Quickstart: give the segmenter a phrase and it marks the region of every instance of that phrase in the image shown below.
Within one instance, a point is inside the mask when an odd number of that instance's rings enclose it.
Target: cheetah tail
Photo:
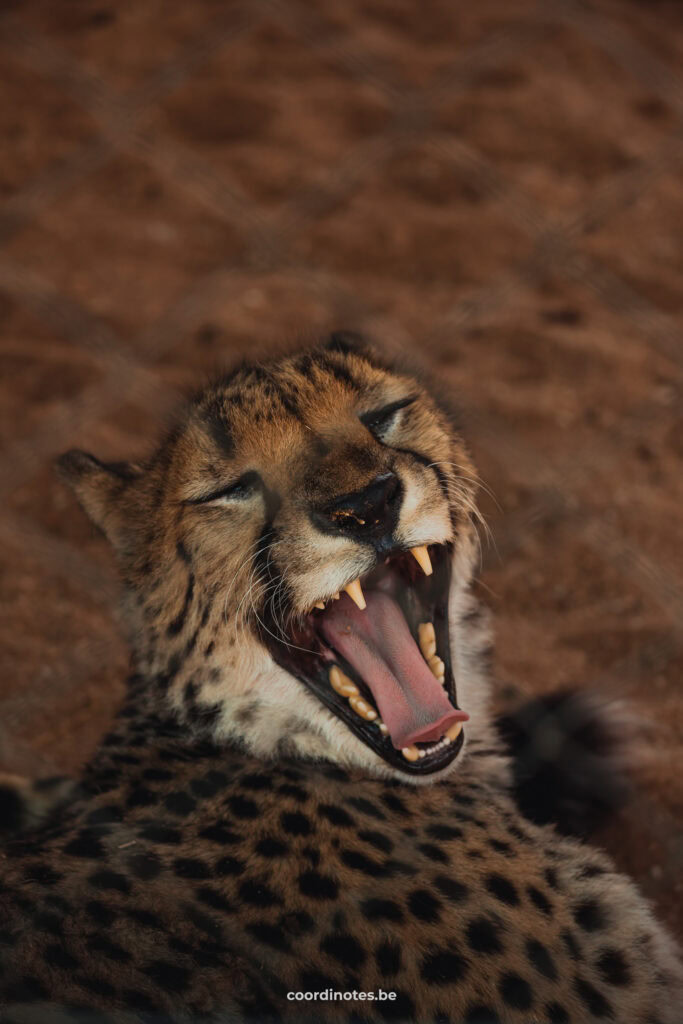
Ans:
[[[512,759],[514,794],[524,816],[540,824],[553,823],[563,834],[586,837],[602,825],[628,798],[632,788],[628,773],[638,749],[638,732],[635,721],[618,701],[577,690],[553,693],[530,700],[517,709],[500,716],[496,721],[497,729],[507,746]]]

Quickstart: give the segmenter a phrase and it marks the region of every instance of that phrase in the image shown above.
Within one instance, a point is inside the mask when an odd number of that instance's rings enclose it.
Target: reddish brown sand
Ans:
[[[462,406],[467,431],[482,477],[497,499],[482,498],[496,546],[484,544],[483,594],[498,615],[497,672],[505,701],[573,684],[624,698],[652,728],[634,802],[598,839],[639,882],[674,930],[683,934],[682,829],[683,623],[683,215],[681,117],[683,110],[683,14],[677,2],[482,0],[476,3],[402,0],[248,3],[202,0],[186,3],[28,0],[4,5],[0,35],[0,244],[2,503],[0,763],[33,775],[73,769],[90,753],[120,700],[128,654],[111,609],[117,586],[109,554],[51,473],[51,457],[74,445],[116,458],[139,453],[181,391],[258,342],[314,336],[333,326],[360,326],[398,348],[415,345]]]

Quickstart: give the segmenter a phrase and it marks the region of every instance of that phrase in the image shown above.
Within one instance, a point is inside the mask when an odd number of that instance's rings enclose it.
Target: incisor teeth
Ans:
[[[456,722],[446,731],[445,736],[449,741],[453,741],[457,738],[460,733],[462,729],[462,722]]]
[[[376,724],[377,724],[379,728],[381,733],[385,736],[389,734],[388,728],[382,720],[377,720]]]
[[[363,718],[368,721],[374,721],[377,717],[377,713],[361,696],[351,696],[349,699],[349,703],[353,710]]]
[[[350,679],[340,670],[338,666],[334,665],[330,668],[329,675],[329,680],[332,687],[339,695],[348,698],[359,695],[359,690],[355,683]]]
[[[419,757],[419,752],[418,748],[414,745],[408,747],[402,748],[402,754],[406,760],[412,762],[416,761]]]
[[[411,548],[411,553],[415,558],[425,574],[426,575],[431,575],[433,571],[429,554],[426,545]]]
[[[418,637],[420,649],[426,661],[436,654],[436,642],[434,625],[430,622],[418,624]]]
[[[360,582],[361,581],[357,578],[343,588],[344,590],[354,602],[360,610],[364,610],[366,607],[366,603]]]

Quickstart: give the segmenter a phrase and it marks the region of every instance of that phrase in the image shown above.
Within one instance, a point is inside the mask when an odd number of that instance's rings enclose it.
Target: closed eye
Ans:
[[[396,401],[379,408],[360,415],[361,422],[374,434],[381,433],[385,430],[388,429],[397,413],[415,402],[418,396],[414,395]]]
[[[260,485],[260,475],[255,471],[249,471],[234,481],[222,487],[195,498],[188,499],[184,504],[203,504],[228,502],[245,500],[253,495]]]

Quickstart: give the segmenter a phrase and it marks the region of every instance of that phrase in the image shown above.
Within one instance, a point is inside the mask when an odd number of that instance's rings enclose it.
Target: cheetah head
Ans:
[[[437,780],[453,769],[482,720],[482,681],[474,669],[467,623],[474,618],[468,593],[477,546],[474,472],[462,441],[444,412],[415,377],[387,366],[377,354],[352,336],[335,334],[326,344],[267,362],[241,366],[193,398],[166,439],[144,464],[104,463],[80,451],[67,452],[58,465],[88,514],[113,543],[126,585],[126,607],[138,669],[160,701],[171,705],[187,726],[210,730],[215,739],[233,741],[260,757],[292,756],[326,760],[413,782]]]

